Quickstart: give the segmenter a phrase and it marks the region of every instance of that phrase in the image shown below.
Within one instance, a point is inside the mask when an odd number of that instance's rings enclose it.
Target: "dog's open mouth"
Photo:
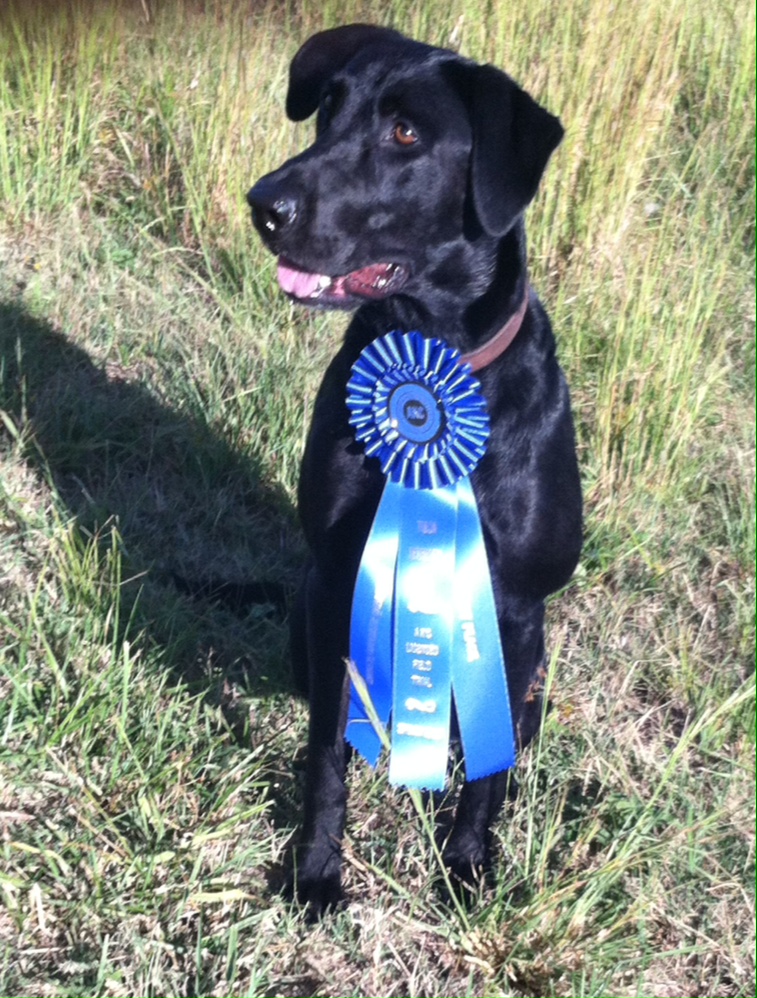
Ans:
[[[303,270],[282,256],[278,261],[278,280],[281,287],[288,295],[305,304],[326,304],[333,305],[346,304],[353,298],[381,299],[399,290],[408,278],[408,270],[401,265],[394,263],[378,263],[369,265],[342,276],[333,277]]]

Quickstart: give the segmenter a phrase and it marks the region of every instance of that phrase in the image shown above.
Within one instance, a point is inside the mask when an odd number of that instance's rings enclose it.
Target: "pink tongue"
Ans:
[[[278,280],[281,287],[284,291],[298,298],[309,298],[321,287],[322,275],[302,271],[291,266],[280,258],[278,262]]]

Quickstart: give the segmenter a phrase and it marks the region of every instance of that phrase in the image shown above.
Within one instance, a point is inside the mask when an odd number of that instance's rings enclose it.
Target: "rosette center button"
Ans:
[[[391,393],[388,400],[388,412],[392,427],[409,442],[417,444],[428,444],[438,438],[444,429],[445,420],[442,408],[434,394],[427,386],[416,382],[406,382],[396,387]]]

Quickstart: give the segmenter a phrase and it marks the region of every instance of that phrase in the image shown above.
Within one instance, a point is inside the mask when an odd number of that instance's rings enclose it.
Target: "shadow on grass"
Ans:
[[[291,503],[280,488],[267,482],[260,462],[234,448],[206,420],[198,404],[163,401],[145,387],[145,370],[109,364],[104,369],[61,333],[11,301],[0,302],[0,405],[18,429],[26,462],[54,487],[81,534],[110,540],[112,528],[118,531],[124,566],[122,597],[132,612],[131,626],[161,647],[161,656],[178,677],[202,690],[224,707],[235,729],[234,700],[228,689],[238,681],[254,694],[290,692],[284,597],[295,588],[303,551]],[[264,588],[238,588],[234,594],[250,601],[232,611],[207,589],[199,598],[183,594],[176,580],[187,579],[201,586],[213,577],[240,584],[264,579]]]

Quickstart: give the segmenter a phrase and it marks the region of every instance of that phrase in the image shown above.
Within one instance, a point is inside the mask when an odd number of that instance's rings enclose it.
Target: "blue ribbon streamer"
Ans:
[[[452,682],[467,779],[475,780],[515,766],[516,749],[505,666],[489,569],[478,510],[470,479],[464,476],[457,483],[458,509],[455,574],[455,602],[456,624],[452,663]]]
[[[400,532],[395,593],[395,625],[393,667],[393,708],[389,781],[394,784],[441,790],[446,775],[450,734],[452,670],[453,615],[457,505],[455,487],[427,491],[404,489],[401,497]]]
[[[387,481],[362,557],[353,597],[350,655],[362,677],[379,723],[386,729],[391,722],[390,783],[425,789],[442,789],[446,780],[453,696],[468,779],[477,779],[515,765],[515,741],[496,611],[478,510],[469,475],[484,452],[489,427],[484,404],[468,368],[459,363],[459,354],[437,340],[395,332],[368,346],[355,364],[347,392],[352,422],[368,454],[379,456]],[[375,767],[382,745],[361,696],[352,685],[345,737]]]

